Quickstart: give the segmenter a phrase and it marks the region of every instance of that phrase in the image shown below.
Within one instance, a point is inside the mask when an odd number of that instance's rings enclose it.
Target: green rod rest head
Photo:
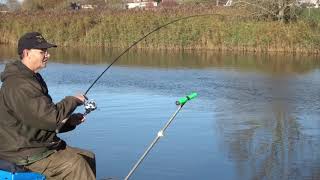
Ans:
[[[187,97],[180,98],[177,102],[176,100],[176,105],[183,105],[188,101],[195,98],[195,96],[196,98],[198,94],[194,92],[192,93],[191,94],[186,96]]]

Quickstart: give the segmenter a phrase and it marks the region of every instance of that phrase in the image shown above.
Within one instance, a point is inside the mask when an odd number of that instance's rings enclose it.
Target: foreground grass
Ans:
[[[181,7],[176,9],[151,11],[128,11],[122,10],[114,11],[110,10],[88,11],[64,11],[60,12],[54,11],[45,12],[41,11],[31,13],[29,12],[24,12],[5,14],[0,14],[0,44],[15,44],[18,38],[24,33],[28,31],[37,31],[42,32],[47,39],[61,46],[93,46],[116,47],[125,48],[141,37],[157,27],[170,21],[183,17],[197,14],[214,13],[215,15],[188,19],[170,25],[153,34],[137,45],[137,48],[172,49],[204,49],[228,51],[283,52],[287,52],[320,53],[320,21],[317,19],[300,18],[297,22],[285,24],[273,21],[258,21],[245,16],[245,12],[240,12],[236,10],[213,7],[192,8],[188,7]]]

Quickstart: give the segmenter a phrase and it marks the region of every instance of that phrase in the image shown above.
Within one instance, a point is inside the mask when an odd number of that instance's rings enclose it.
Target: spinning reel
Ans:
[[[86,99],[84,103],[85,111],[84,115],[83,113],[84,116],[90,113],[90,112],[95,110],[96,108],[97,110],[97,106],[95,101],[93,100],[89,100],[87,99],[89,98],[85,97]]]

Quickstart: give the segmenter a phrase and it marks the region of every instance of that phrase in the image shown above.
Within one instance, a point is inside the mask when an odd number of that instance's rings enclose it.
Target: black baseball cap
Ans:
[[[23,50],[26,49],[46,49],[54,47],[57,47],[57,45],[53,44],[47,42],[39,32],[30,32],[25,34],[19,39],[18,44],[18,53],[19,55],[22,54]]]

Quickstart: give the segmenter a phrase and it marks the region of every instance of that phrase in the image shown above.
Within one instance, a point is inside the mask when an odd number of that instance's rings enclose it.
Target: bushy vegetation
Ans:
[[[246,12],[236,9],[211,6],[204,7],[186,6],[180,6],[177,8],[150,10],[111,10],[103,9],[91,11],[72,11],[68,10],[60,11],[25,11],[0,15],[0,43],[5,44],[15,44],[18,38],[24,33],[30,31],[38,31],[44,34],[47,39],[61,46],[86,46],[127,47],[147,33],[161,25],[181,17],[198,14],[216,14],[184,20],[170,25],[155,33],[136,46],[138,48],[173,49],[204,49],[225,50],[254,51],[265,52],[269,51],[284,52],[302,52],[319,53],[320,49],[320,16],[314,16],[308,18],[307,15],[300,18],[295,23],[282,23],[278,21],[258,20],[246,15]]]

